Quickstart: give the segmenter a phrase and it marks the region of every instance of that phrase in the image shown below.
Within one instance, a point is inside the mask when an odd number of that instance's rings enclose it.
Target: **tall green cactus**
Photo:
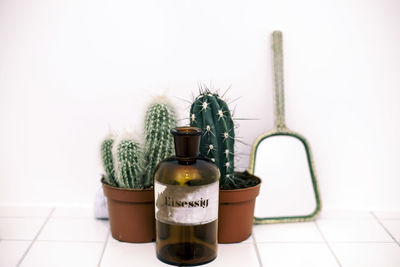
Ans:
[[[145,139],[144,148],[141,149],[140,144],[130,137],[124,138],[117,142],[112,137],[108,137],[102,142],[101,149],[102,162],[105,171],[104,182],[110,185],[125,188],[148,188],[153,186],[155,168],[160,161],[174,154],[174,144],[173,137],[170,133],[170,130],[175,127],[177,123],[175,110],[165,97],[156,97],[148,108],[145,117],[145,130],[144,128]]]
[[[119,187],[124,188],[129,188],[140,189],[144,188],[144,180],[142,174],[141,166],[142,152],[139,143],[133,139],[129,138],[124,138],[119,141],[116,145],[113,152],[114,153],[116,176],[116,181]]]
[[[145,126],[144,163],[146,164],[144,172],[145,180],[145,185],[148,186],[152,185],[154,181],[154,174],[157,164],[162,160],[173,155],[174,153],[174,142],[173,137],[170,133],[170,130],[175,127],[177,123],[175,110],[165,97],[157,97],[148,108],[145,117]]]
[[[105,138],[101,144],[101,156],[103,167],[105,171],[104,179],[106,183],[110,185],[115,186],[117,185],[115,178],[114,164],[112,152],[112,146],[113,148],[114,139],[111,137],[113,136],[109,136]]]
[[[190,125],[196,127],[203,129],[203,134],[201,138],[200,149],[201,155],[208,157],[219,167],[221,175],[220,184],[220,188],[235,187],[234,164],[234,142],[235,138],[234,125],[231,115],[231,113],[225,101],[216,93],[212,93],[207,89],[200,92],[200,94],[194,101],[191,106],[190,115]]]

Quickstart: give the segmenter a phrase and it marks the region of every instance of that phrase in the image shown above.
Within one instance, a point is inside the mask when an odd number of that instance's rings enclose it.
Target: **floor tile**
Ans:
[[[345,219],[335,220],[321,219],[316,222],[328,242],[393,242],[392,238],[388,235],[382,226],[375,220],[355,219],[343,220]]]
[[[94,267],[98,265],[104,245],[104,242],[65,242],[43,241],[36,241],[33,245],[23,261],[20,267],[55,267],[53,266],[62,267],[64,266],[69,267],[73,266],[76,267]]]
[[[255,237],[256,242],[324,242],[324,241],[316,226],[313,222],[306,222],[302,223],[288,223],[280,224],[258,225],[253,226],[253,233]]]
[[[381,220],[381,221],[386,228],[397,241],[400,242],[400,220]]]
[[[33,240],[46,220],[46,218],[33,218],[29,217],[21,218],[8,218],[2,217],[4,218],[0,218],[0,239],[4,239],[27,240]]]
[[[318,219],[373,219],[373,216],[370,211],[366,211],[348,210],[322,210],[321,214],[319,215]]]
[[[107,244],[101,265],[102,267],[121,266],[132,266],[132,262],[134,262],[141,266],[171,266],[163,263],[156,258],[155,243],[150,243],[138,244],[119,242],[111,242]],[[238,244],[218,244],[218,257],[212,262],[202,266],[228,266],[233,267],[237,266],[240,267],[244,266],[249,267],[254,267],[259,266],[256,253],[253,244],[242,243]]]
[[[374,211],[373,213],[380,219],[400,219],[400,211],[398,212],[384,212]]]
[[[108,233],[108,229],[105,223],[101,221],[93,219],[77,218],[50,218],[46,225],[43,229],[38,238],[38,240],[68,241],[105,241]]]
[[[332,248],[335,254],[338,258],[343,267],[396,267],[400,266],[400,248],[397,244],[393,243],[336,243],[331,245]]]
[[[219,266],[240,267],[246,266],[247,267],[258,267],[259,264],[255,248],[253,244],[243,243],[236,244],[218,244],[218,254],[216,259],[210,263],[203,266],[215,266],[215,267]]]
[[[89,207],[56,207],[52,215],[53,218],[65,218],[63,217],[72,218],[94,218],[94,215],[93,208]]]
[[[0,217],[47,217],[50,213],[53,208],[51,207],[39,207],[19,206],[0,206]]]
[[[132,266],[150,266],[154,267],[161,266],[171,266],[161,262],[156,258],[155,243],[147,243],[139,244],[120,242],[111,242],[108,243],[104,253],[103,258],[101,263],[101,267],[112,267],[119,266],[117,267]]]
[[[20,260],[28,248],[31,242],[31,241],[14,241],[2,240],[4,241],[0,241],[0,266],[4,267],[13,266],[17,266],[17,264]]]
[[[257,243],[263,266],[295,267],[321,267],[319,266],[329,267],[333,266],[337,267],[338,265],[334,257],[325,243]]]

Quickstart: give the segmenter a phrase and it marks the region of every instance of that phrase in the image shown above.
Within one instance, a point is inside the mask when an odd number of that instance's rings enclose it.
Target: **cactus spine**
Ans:
[[[217,93],[212,93],[207,89],[201,91],[199,96],[194,101],[191,106],[190,115],[190,125],[196,127],[203,129],[203,134],[201,138],[200,149],[201,155],[208,157],[219,167],[221,175],[220,186],[222,189],[231,186],[235,187],[234,165],[234,141],[235,137],[234,126],[230,111],[225,101],[221,99]]]
[[[163,97],[158,97],[148,108],[145,117],[145,128],[144,161],[146,165],[144,169],[145,185],[148,186],[153,185],[155,168],[160,161],[174,154],[174,144],[173,137],[170,133],[170,130],[175,127],[177,123],[175,111],[172,105]]]
[[[138,142],[131,138],[122,138],[116,145],[113,152],[115,161],[116,179],[118,186],[122,188],[130,188],[139,189],[144,188],[144,181],[143,181],[140,161],[142,156],[140,146]]]
[[[115,186],[117,185],[115,178],[114,164],[112,152],[112,149],[114,141],[112,137],[110,136],[106,138],[102,141],[101,148],[101,156],[103,167],[105,171],[104,179],[107,184]]]

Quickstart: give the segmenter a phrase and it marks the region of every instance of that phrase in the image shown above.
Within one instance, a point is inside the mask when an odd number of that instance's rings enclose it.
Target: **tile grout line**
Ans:
[[[294,244],[322,244],[327,243],[324,241],[262,241],[257,243],[261,244],[289,244],[287,243]],[[331,241],[330,243],[346,244],[359,243],[393,243],[393,241]]]
[[[325,243],[330,251],[331,253],[334,257],[337,263],[340,267],[342,267],[342,265],[339,260],[337,256],[334,252],[331,246],[327,240],[325,236],[320,229],[319,226],[315,220],[314,223],[320,234],[325,242]]]
[[[10,216],[6,216],[0,215],[0,219],[12,218],[13,219],[18,219],[33,218],[47,218],[47,216],[16,216],[18,215]]]
[[[253,243],[256,253],[259,264],[260,267],[263,267],[262,261],[260,255],[256,240],[255,239],[254,233],[253,232],[252,237]]]
[[[46,240],[40,239],[42,240],[37,240],[35,241],[46,242],[63,243],[102,243],[105,241],[94,241],[76,240]],[[3,239],[0,241],[31,241],[33,240],[21,239]],[[392,243],[394,242],[389,242]]]
[[[386,227],[379,219],[375,214],[374,212],[370,211],[370,213],[374,218],[381,226],[394,241],[399,247],[400,245],[399,241],[396,240],[396,239],[390,232]]]
[[[51,217],[55,209],[56,208],[52,208],[52,209],[47,217],[45,221],[32,241],[29,246],[24,253],[21,258],[18,262],[16,266],[20,266],[23,261],[30,250],[40,234],[47,223]]]
[[[105,240],[101,255],[100,256],[99,261],[97,266],[100,267],[103,259],[106,248],[108,244],[108,242],[110,235],[110,229],[109,227],[107,234],[107,236]]]

